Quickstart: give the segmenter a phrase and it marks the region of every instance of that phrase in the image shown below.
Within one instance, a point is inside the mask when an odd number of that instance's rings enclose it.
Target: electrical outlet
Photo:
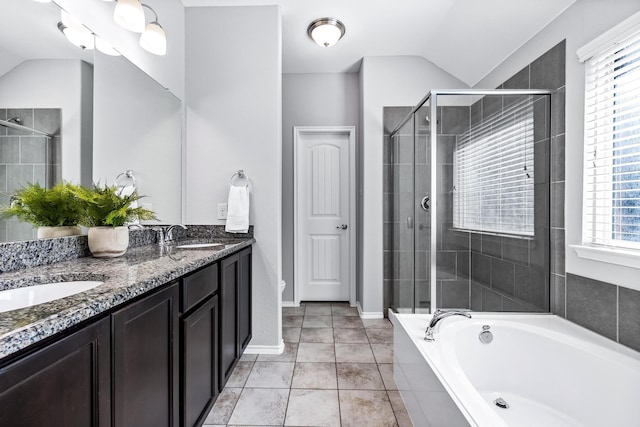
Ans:
[[[227,203],[220,203],[218,204],[217,205],[217,219],[227,219]]]

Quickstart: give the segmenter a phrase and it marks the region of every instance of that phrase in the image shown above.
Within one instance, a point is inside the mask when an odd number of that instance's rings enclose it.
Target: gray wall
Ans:
[[[282,189],[283,279],[287,284],[283,296],[283,301],[293,301],[294,271],[293,259],[294,255],[294,178],[293,171],[294,165],[293,126],[358,126],[358,107],[359,91],[358,74],[344,74],[283,74],[283,106],[282,127],[283,131],[282,162],[283,166]]]

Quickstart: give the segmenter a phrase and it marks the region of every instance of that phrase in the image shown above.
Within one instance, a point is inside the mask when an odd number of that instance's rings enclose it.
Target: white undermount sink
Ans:
[[[104,283],[101,281],[70,281],[66,282],[57,282],[24,287],[0,291],[0,312],[4,312],[32,306],[52,301],[63,298],[92,289]]]
[[[223,246],[223,244],[217,243],[196,243],[194,244],[185,244],[174,246],[178,249],[195,249],[208,248],[212,248],[220,246]]]

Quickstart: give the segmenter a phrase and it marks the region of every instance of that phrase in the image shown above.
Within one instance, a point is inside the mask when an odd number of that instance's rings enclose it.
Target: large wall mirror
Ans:
[[[0,125],[0,156],[0,205],[7,206],[13,192],[26,184],[35,182],[48,187],[62,180],[90,186],[93,181],[112,185],[120,173],[132,169],[139,193],[146,196],[142,201],[155,211],[162,223],[175,223],[181,220],[182,134],[182,112],[181,101],[122,56],[109,56],[93,50],[81,49],[71,44],[57,28],[62,10],[54,3],[42,3],[29,0],[3,0],[0,4],[0,13],[4,17],[0,32]],[[14,219],[0,220],[0,241],[16,241],[35,239],[35,231],[31,225],[21,223]],[[33,130],[27,131],[5,126],[7,122],[20,124]]]

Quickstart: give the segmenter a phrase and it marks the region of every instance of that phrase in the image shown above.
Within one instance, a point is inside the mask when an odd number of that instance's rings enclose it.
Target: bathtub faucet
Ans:
[[[468,309],[453,309],[447,310],[437,309],[434,313],[432,318],[425,332],[425,341],[431,342],[435,340],[434,335],[436,331],[436,327],[439,323],[439,322],[445,318],[456,315],[464,316],[468,318],[472,317]]]

